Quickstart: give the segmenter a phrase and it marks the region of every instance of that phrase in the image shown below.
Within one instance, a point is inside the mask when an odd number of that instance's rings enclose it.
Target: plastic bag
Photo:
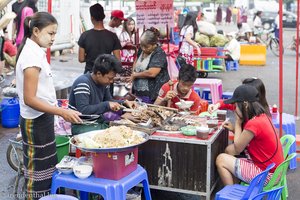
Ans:
[[[214,24],[211,23],[206,21],[198,21],[197,23],[199,32],[201,33],[209,36],[217,34],[217,30]]]
[[[178,77],[179,71],[177,67],[175,62],[175,58],[171,56],[167,56],[168,66],[168,72],[171,80],[177,79]]]

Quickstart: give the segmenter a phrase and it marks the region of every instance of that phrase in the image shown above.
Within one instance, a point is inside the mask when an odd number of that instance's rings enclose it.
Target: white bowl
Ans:
[[[64,174],[71,174],[73,172],[73,168],[71,167],[67,167],[59,163],[56,165],[56,167],[58,170],[60,172]]]
[[[91,174],[93,170],[93,167],[89,165],[78,165],[73,167],[73,171],[76,177],[81,178],[79,179],[84,179],[89,177]]]
[[[175,104],[178,108],[183,109],[188,109],[195,103],[192,101],[186,101],[182,102],[176,102]]]

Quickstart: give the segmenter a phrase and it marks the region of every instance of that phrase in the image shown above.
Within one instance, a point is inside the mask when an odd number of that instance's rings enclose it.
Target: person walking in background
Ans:
[[[197,15],[195,13],[189,12],[186,16],[182,29],[180,31],[181,42],[179,45],[179,55],[186,59],[186,63],[194,65],[193,64],[194,52],[194,47],[197,51],[198,55],[202,54],[201,53],[199,45],[194,41],[195,36],[197,31],[198,31],[198,28],[196,20]]]
[[[79,112],[73,110],[60,108],[57,105],[56,95],[52,76],[51,67],[47,61],[46,54],[43,48],[49,48],[53,44],[55,35],[57,31],[57,21],[52,15],[46,12],[38,12],[31,17],[25,18],[24,31],[24,37],[22,42],[19,47],[17,58],[16,70],[17,90],[20,102],[20,113],[21,115],[20,124],[23,142],[23,150],[25,186],[25,200],[37,200],[44,196],[49,194],[51,186],[53,172],[56,170],[55,166],[57,163],[57,156],[54,129],[54,115],[59,115],[69,122],[80,123],[83,121],[79,118]]]
[[[225,18],[226,25],[229,25],[231,23],[232,13],[231,8],[229,5],[226,10],[226,20]]]
[[[105,16],[103,8],[100,4],[96,3],[90,7],[90,13],[91,19],[93,26],[93,28],[89,30],[82,33],[79,39],[78,44],[79,46],[78,59],[80,63],[86,62],[84,73],[91,72],[94,64],[94,62],[98,55],[103,54],[112,54],[119,60],[121,60],[120,55],[121,45],[117,35],[108,30],[105,29],[103,23]]]
[[[239,8],[236,7],[232,8],[232,20],[235,25],[237,22],[238,9]]]
[[[222,9],[220,3],[217,9],[216,20],[216,25],[221,25],[222,23]]]
[[[125,20],[123,24],[123,29],[120,35],[119,34],[119,39],[122,47],[128,46],[132,46],[134,45],[135,27],[135,22],[133,18],[129,17],[126,22]],[[121,61],[124,62],[134,62],[134,55],[135,51],[134,50],[130,50],[124,49],[122,50],[121,51]],[[125,77],[130,76],[131,76],[132,72],[132,70],[131,66],[121,66],[123,67],[123,71],[120,75]]]
[[[27,16],[31,16],[36,12],[38,11],[36,4],[38,0],[25,0],[22,4],[19,11],[17,15],[17,22],[18,22],[17,26],[17,30],[16,43],[17,47],[20,45],[24,36],[24,23],[25,19]]]
[[[18,0],[12,4],[12,12],[14,12],[17,16],[19,12],[22,4],[25,1],[23,0]],[[16,37],[16,33],[18,24],[18,21],[16,17],[13,22],[12,37],[11,37],[14,42],[15,42]]]

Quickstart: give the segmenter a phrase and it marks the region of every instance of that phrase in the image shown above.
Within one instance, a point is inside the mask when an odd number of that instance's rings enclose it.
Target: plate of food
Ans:
[[[144,143],[149,140],[149,135],[145,132],[133,130],[130,128],[123,125],[121,126],[113,126],[107,129],[101,130],[97,130],[84,133],[74,136],[70,139],[70,143],[75,146],[79,149],[83,151],[90,152],[112,152],[123,151],[127,149],[135,147]]]

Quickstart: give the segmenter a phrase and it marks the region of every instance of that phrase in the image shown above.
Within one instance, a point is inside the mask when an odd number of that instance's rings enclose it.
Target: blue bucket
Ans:
[[[14,128],[18,127],[19,123],[20,113],[20,108],[18,99],[14,98],[4,98],[1,103],[1,122],[3,127],[6,128]]]

